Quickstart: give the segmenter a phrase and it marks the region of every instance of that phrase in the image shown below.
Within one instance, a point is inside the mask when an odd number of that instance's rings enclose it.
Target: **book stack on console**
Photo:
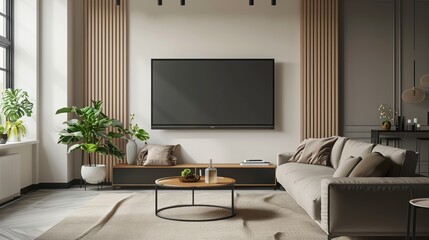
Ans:
[[[270,162],[266,162],[262,160],[258,159],[253,159],[249,160],[245,160],[240,163],[241,166],[263,166],[270,165]]]

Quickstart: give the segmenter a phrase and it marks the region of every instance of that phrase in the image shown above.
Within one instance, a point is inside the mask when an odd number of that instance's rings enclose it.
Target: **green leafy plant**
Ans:
[[[5,127],[2,125],[0,125],[0,134],[3,134],[5,131]]]
[[[2,93],[2,104],[1,102],[2,112],[6,118],[5,127],[6,125],[6,132],[10,137],[13,133],[19,140],[21,136],[25,136],[27,131],[21,120],[18,120],[25,116],[31,116],[32,114],[33,103],[29,102],[29,97],[27,92],[20,89],[5,89]]]
[[[7,120],[13,123],[17,121],[24,116],[31,116],[32,114],[33,103],[29,102],[29,97],[27,92],[20,89],[5,89],[2,94],[2,103],[1,105],[3,114],[5,115]]]
[[[9,136],[12,134],[16,136],[23,135],[21,136],[25,136],[26,134],[26,129],[21,120],[19,120],[13,123],[9,121],[6,122],[6,126],[5,131]]]
[[[181,173],[181,174],[182,177],[186,177],[190,176],[191,172],[191,170],[187,168],[188,169],[184,169]]]
[[[116,138],[121,138],[125,135],[125,130],[122,123],[105,115],[102,111],[102,101],[92,101],[91,105],[82,108],[74,107],[67,107],[57,110],[56,114],[71,113],[78,117],[65,122],[66,128],[60,131],[58,143],[65,144],[73,144],[68,148],[68,153],[80,149],[88,154],[89,164],[91,167],[91,153],[97,153],[105,155],[110,155],[122,160],[124,153],[111,141]]]
[[[139,124],[133,124],[133,120],[135,119],[135,114],[130,114],[130,121],[129,128],[125,129],[125,131],[129,136],[130,140],[131,139],[134,137],[142,141],[145,141],[149,139],[150,138],[148,133],[143,129],[140,129],[138,125]]]

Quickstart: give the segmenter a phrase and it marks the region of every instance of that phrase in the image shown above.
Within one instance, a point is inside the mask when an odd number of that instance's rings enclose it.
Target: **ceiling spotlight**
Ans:
[[[276,5],[276,0],[271,0],[271,5],[274,6]]]
[[[184,6],[185,4],[185,0],[181,0],[181,5]]]
[[[120,4],[120,0],[116,0],[116,5],[119,6]]]
[[[162,0],[158,0],[158,6],[161,6],[163,4]]]
[[[249,5],[252,6],[254,5],[254,0],[249,0]]]

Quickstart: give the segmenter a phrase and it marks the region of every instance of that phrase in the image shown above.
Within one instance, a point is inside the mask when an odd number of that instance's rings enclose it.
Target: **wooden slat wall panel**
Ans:
[[[107,115],[124,123],[128,123],[127,82],[127,21],[127,0],[121,0],[120,5],[116,6],[116,1],[110,0],[84,0],[84,80],[84,104],[90,104],[91,100],[101,100],[104,104],[103,110]],[[95,156],[97,163],[106,164],[108,171],[106,181],[110,182],[112,174],[112,167],[119,161],[112,157],[100,156]],[[125,142],[122,140],[115,140],[115,144],[125,151]]]
[[[301,139],[312,137],[314,138],[338,135],[339,127],[338,99],[339,95],[338,84],[338,0],[302,0],[301,11],[301,99]]]

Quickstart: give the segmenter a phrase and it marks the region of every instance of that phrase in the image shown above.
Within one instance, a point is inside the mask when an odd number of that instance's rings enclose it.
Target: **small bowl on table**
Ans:
[[[196,182],[200,180],[200,176],[198,175],[191,174],[193,175],[189,175],[185,177],[179,177],[179,180],[182,182]]]

